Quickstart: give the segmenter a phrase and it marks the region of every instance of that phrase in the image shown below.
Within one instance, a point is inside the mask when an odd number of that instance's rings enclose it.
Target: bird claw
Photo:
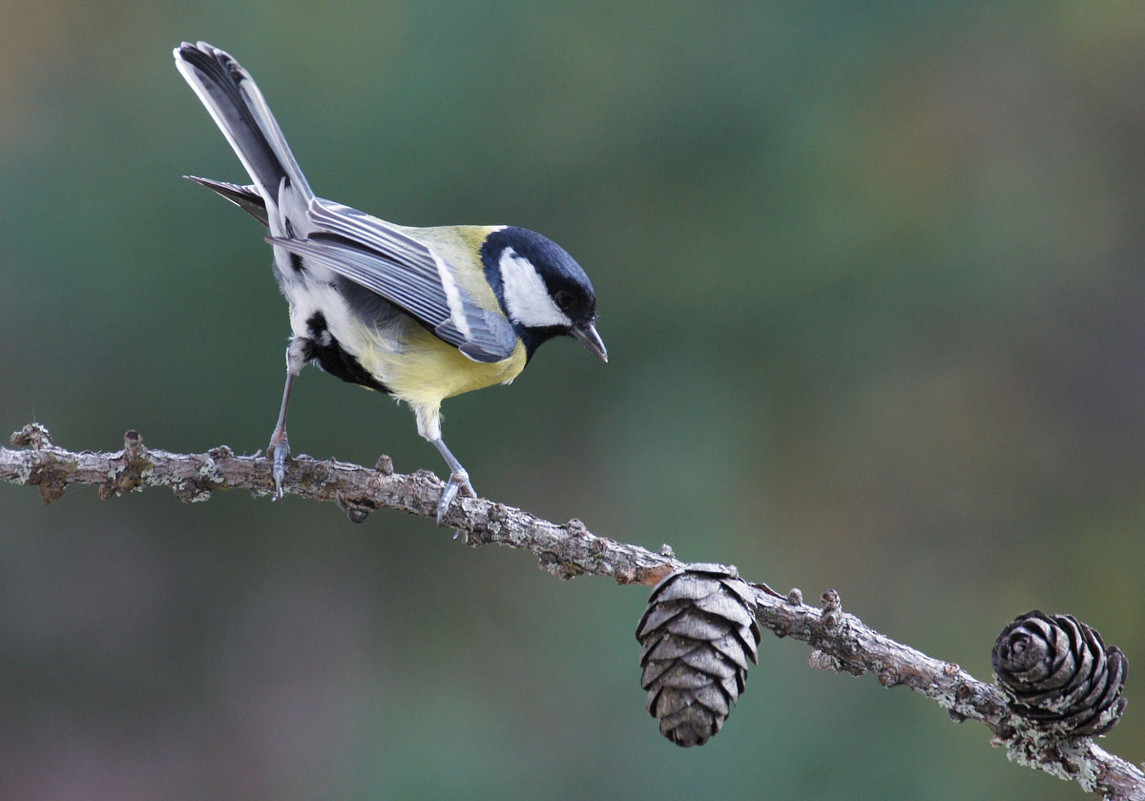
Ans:
[[[272,500],[278,501],[284,497],[282,486],[285,475],[285,462],[290,453],[289,443],[284,432],[280,437],[277,433],[273,437],[267,451],[273,453],[273,463],[272,474],[275,484],[275,488]]]
[[[445,516],[461,489],[465,490],[470,497],[476,497],[476,493],[469,479],[467,472],[462,470],[452,472],[443,490],[437,509],[437,525],[442,525]]]

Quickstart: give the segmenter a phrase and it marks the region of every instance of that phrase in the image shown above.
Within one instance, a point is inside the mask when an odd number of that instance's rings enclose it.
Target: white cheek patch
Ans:
[[[511,320],[527,327],[573,327],[570,318],[559,309],[551,297],[543,280],[537,272],[535,266],[527,259],[518,255],[512,248],[505,248],[499,262],[504,300]]]

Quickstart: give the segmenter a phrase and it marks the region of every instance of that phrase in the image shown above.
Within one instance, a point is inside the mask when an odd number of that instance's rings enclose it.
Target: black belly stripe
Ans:
[[[329,333],[325,319],[321,312],[316,312],[306,321],[311,335],[305,342],[305,356],[308,361],[316,364],[324,371],[344,381],[374,389],[389,394],[390,390],[364,369],[356,357],[344,350],[337,341]]]

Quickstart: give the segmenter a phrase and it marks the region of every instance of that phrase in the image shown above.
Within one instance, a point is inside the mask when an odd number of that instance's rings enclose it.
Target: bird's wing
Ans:
[[[468,357],[479,362],[499,361],[511,355],[517,341],[510,323],[499,313],[481,308],[453,280],[449,267],[423,243],[385,222],[357,210],[328,201],[310,203],[308,211],[312,219],[323,231],[316,232],[307,240],[270,237],[269,241],[301,256],[312,259],[338,274],[382,296],[419,320],[444,341],[455,346]],[[256,188],[187,175],[192,180],[212,190],[246,211],[263,225],[267,225],[266,205]]]
[[[419,320],[444,341],[457,347],[464,355],[477,362],[495,362],[510,357],[516,345],[516,335],[509,321],[497,310],[484,309],[476,303],[454,278],[451,267],[425,244],[396,227],[358,211],[334,203],[315,201],[310,204],[309,217],[318,229],[306,240],[269,237],[271,244],[315,261],[349,280],[378,294]]]
[[[269,226],[268,215],[265,202],[255,185],[239,185],[227,182],[186,175],[185,177],[211,190],[241,208],[265,226]]]

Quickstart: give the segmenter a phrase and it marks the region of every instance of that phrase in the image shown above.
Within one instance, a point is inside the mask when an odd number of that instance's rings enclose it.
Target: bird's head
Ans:
[[[521,338],[530,358],[539,345],[558,334],[572,336],[607,363],[607,351],[595,327],[595,297],[592,284],[582,268],[563,248],[540,234],[518,227],[505,227],[494,230],[482,244],[481,256],[487,279],[493,288],[504,312]]]

